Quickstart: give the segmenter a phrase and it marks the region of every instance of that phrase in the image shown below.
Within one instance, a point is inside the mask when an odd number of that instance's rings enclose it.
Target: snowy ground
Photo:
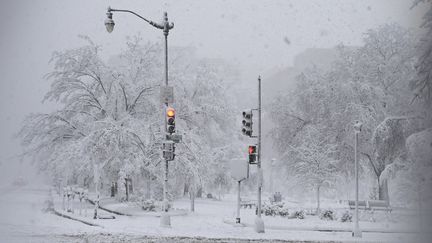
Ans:
[[[198,199],[195,206],[197,212],[171,217],[172,228],[159,228],[159,219],[156,215],[137,214],[137,216],[122,216],[116,215],[116,219],[107,219],[91,220],[91,210],[88,211],[87,217],[79,216],[76,210],[75,216],[94,222],[102,227],[89,226],[79,222],[63,218],[50,213],[45,213],[41,210],[48,195],[48,187],[31,185],[23,187],[4,186],[0,188],[0,242],[198,242],[258,242],[269,240],[276,242],[289,240],[294,242],[301,241],[325,242],[329,241],[340,242],[355,242],[350,232],[323,232],[300,230],[291,230],[271,229],[275,226],[293,227],[297,226],[311,226],[330,223],[311,217],[306,220],[290,220],[278,217],[263,217],[266,225],[266,232],[262,234],[255,233],[252,227],[235,227],[224,222],[224,220],[234,220],[235,200],[228,198],[222,201],[217,201],[205,199]],[[364,233],[361,242],[414,242],[414,234],[386,233]],[[253,224],[253,210],[247,209],[242,211],[242,222]],[[180,209],[188,209],[190,201],[183,199],[175,202],[174,207]],[[380,223],[375,224],[362,222],[361,227],[367,227],[378,228],[384,226]],[[56,208],[61,211],[61,199],[56,197]],[[331,222],[335,226],[340,226],[341,223]],[[345,223],[346,227],[351,227],[350,223]],[[253,239],[257,241],[242,240],[240,239]]]

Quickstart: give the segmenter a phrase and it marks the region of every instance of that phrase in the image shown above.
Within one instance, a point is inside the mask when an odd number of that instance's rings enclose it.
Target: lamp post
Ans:
[[[359,213],[358,209],[359,191],[359,174],[358,169],[359,171],[358,164],[358,155],[357,157],[358,151],[358,134],[361,132],[362,124],[360,121],[356,121],[354,125],[355,141],[354,151],[355,169],[355,217],[354,228],[352,234],[353,237],[357,237],[361,238],[362,237],[362,233],[359,227]]]
[[[112,18],[112,12],[123,12],[130,13],[138,17],[151,25],[156,28],[163,30],[164,37],[165,41],[165,75],[164,73],[165,79],[165,86],[168,86],[168,39],[167,39],[169,32],[174,26],[173,22],[168,22],[167,12],[164,12],[164,17],[162,23],[157,23],[147,19],[134,12],[129,10],[113,9],[108,7],[107,13],[107,18],[105,21],[105,25],[108,32],[110,33],[113,31],[115,23]],[[168,159],[165,158],[164,174],[163,193],[163,211],[161,216],[160,223],[162,227],[171,227],[170,218],[168,214],[168,202],[167,193],[168,171]],[[167,128],[167,122],[164,116],[165,131]],[[165,106],[168,107],[168,103],[165,103]]]

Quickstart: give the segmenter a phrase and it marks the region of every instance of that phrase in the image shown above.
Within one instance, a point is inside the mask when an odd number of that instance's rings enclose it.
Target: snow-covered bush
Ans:
[[[279,215],[282,217],[287,217],[289,215],[289,211],[288,208],[284,207],[283,207],[279,209]]]
[[[264,215],[269,216],[280,216],[284,217],[288,216],[289,213],[288,208],[284,207],[284,203],[282,202],[274,204],[268,204],[264,203],[261,210]]]
[[[346,211],[342,214],[341,218],[341,222],[352,222],[352,213],[348,211]]]
[[[274,216],[276,215],[275,210],[276,209],[272,206],[274,205],[264,204],[261,210],[264,215],[269,216]]]
[[[142,201],[141,206],[141,208],[145,211],[156,211],[155,201],[154,203],[154,201],[150,199],[151,200],[146,200]]]
[[[290,217],[291,218],[304,219],[305,217],[305,211],[303,210],[297,210],[293,212]]]
[[[134,202],[141,201],[142,199],[142,197],[138,195],[134,194],[130,194],[132,195],[129,195],[129,201]]]
[[[336,216],[334,211],[330,209],[326,209],[328,210],[323,210],[320,216],[320,219],[325,220],[336,220]]]

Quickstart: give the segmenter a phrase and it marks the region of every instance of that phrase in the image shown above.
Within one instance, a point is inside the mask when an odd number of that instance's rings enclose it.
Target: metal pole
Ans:
[[[165,85],[168,86],[168,41],[167,36],[168,38],[168,32],[166,31],[164,31],[165,43],[165,49],[164,47],[165,51]],[[167,102],[166,105],[168,105]],[[165,15],[166,17],[166,12]]]
[[[241,181],[238,181],[238,185],[237,200],[237,211],[236,224],[240,224],[240,203],[241,199],[240,195],[241,185]]]
[[[257,164],[259,180],[258,184],[257,207],[258,212],[257,213],[257,217],[255,221],[255,231],[258,233],[264,233],[265,231],[264,227],[264,223],[261,217],[261,198],[263,179],[263,175],[261,165],[262,152],[261,145],[261,78],[259,75],[258,80],[258,143]]]
[[[169,160],[165,159],[164,183],[163,188],[164,192],[163,193],[164,207],[164,211],[166,212],[168,211],[168,207],[167,203],[168,199],[167,194],[168,172],[168,161]],[[168,37],[168,32],[164,31],[165,41],[165,85],[168,86],[168,42],[167,35]],[[165,132],[167,132],[167,122],[164,115],[164,118]],[[168,103],[165,103],[165,107],[168,107]],[[166,11],[165,14],[165,18],[167,18]]]
[[[163,192],[163,211],[161,217],[161,226],[166,227],[170,227],[171,225],[170,221],[170,217],[168,214],[168,204],[169,206],[168,197],[168,187],[167,189],[168,183],[168,175],[169,171],[168,170],[169,166],[168,163],[168,159],[165,159],[164,175]],[[165,49],[164,47],[165,55],[165,86],[168,86],[168,41],[169,25],[168,21],[167,12],[164,12],[164,24],[163,22],[164,27],[163,31],[165,39]],[[164,118],[165,132],[167,132],[167,122],[165,118],[165,114],[164,113]],[[165,103],[165,107],[167,108],[169,103]]]
[[[261,200],[262,184],[262,180],[261,174],[262,176],[261,165],[262,150],[261,147],[261,78],[259,75],[258,80],[258,159],[257,164],[258,170],[260,174],[260,182],[258,185],[258,217],[261,217]]]
[[[359,228],[359,213],[358,209],[359,191],[359,186],[358,181],[359,183],[358,172],[359,168],[358,167],[358,160],[357,156],[358,142],[358,131],[355,131],[355,144],[354,148],[355,156],[355,222],[353,236],[356,237],[361,237],[361,232]]]

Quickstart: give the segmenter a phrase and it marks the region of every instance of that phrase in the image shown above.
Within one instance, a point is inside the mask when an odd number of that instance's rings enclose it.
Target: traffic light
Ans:
[[[169,161],[170,161],[174,160],[175,156],[175,144],[172,142],[166,142],[162,144],[163,158]]]
[[[171,134],[175,133],[175,109],[171,107],[168,107],[166,111],[167,127],[167,131],[170,135]]]
[[[247,136],[251,137],[252,135],[252,124],[253,126],[252,119],[252,110],[247,110],[249,111],[243,111],[243,118],[242,125],[243,125],[242,129],[242,133]]]
[[[248,150],[248,151],[249,164],[256,164],[257,160],[257,146],[255,145],[249,145]]]

